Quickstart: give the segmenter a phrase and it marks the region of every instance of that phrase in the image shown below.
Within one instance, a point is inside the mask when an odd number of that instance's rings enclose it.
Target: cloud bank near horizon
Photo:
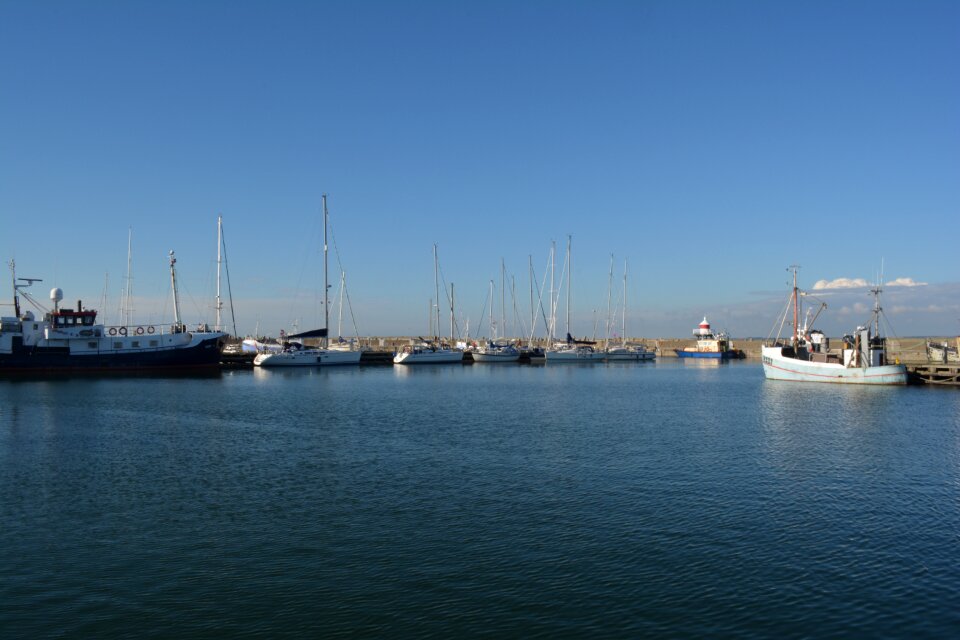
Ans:
[[[871,285],[865,278],[848,278],[842,277],[831,280],[827,280],[823,279],[816,282],[813,286],[813,290],[849,289],[850,288],[863,288]],[[918,282],[910,277],[899,277],[885,283],[885,286],[892,287],[910,287],[927,286],[928,282]]]

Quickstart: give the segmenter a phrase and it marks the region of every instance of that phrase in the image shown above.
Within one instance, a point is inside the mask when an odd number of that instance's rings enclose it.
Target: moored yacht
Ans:
[[[361,351],[350,348],[331,348],[329,344],[328,330],[329,322],[329,310],[327,250],[328,213],[326,199],[326,194],[322,194],[322,201],[324,236],[323,241],[324,305],[324,324],[323,328],[286,336],[280,351],[269,350],[258,353],[253,361],[254,366],[265,367],[313,366],[360,364]],[[306,347],[298,340],[317,338],[322,339],[322,345],[318,347]]]
[[[450,347],[445,344],[422,340],[413,344],[402,347],[394,356],[393,360],[394,364],[426,364],[463,363],[463,351]]]
[[[481,347],[472,351],[472,357],[475,362],[515,362],[519,360],[520,356],[520,352],[516,347],[511,344],[493,342],[489,342],[485,347]]]

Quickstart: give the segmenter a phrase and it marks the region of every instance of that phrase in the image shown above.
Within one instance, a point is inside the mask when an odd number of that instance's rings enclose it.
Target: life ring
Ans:
[[[120,335],[125,336],[126,336],[128,332],[126,327],[120,327],[119,330]]]
[[[108,335],[114,336],[117,334],[117,330],[115,327],[111,327],[108,332],[110,334]]]
[[[153,326],[149,326],[147,329],[147,333],[149,334],[153,334],[155,330]]]
[[[144,332],[144,330],[142,326],[138,327],[137,326],[136,333],[138,335],[142,335]]]

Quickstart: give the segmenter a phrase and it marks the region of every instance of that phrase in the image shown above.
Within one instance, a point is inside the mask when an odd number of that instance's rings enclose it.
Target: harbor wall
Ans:
[[[957,338],[917,338],[887,338],[888,353],[891,360],[896,358],[905,363],[927,361],[926,344],[928,340],[953,343]],[[642,344],[655,351],[659,357],[676,357],[674,350],[696,346],[696,338],[645,338],[637,337],[626,340],[632,344]],[[361,346],[376,351],[394,352],[403,346],[419,340],[416,336],[395,336],[391,337],[374,337],[360,338],[359,342]],[[760,359],[764,338],[735,338],[731,340],[732,348],[740,351],[746,359]],[[840,337],[830,337],[830,344],[836,348],[842,344]],[[535,346],[548,347],[544,340],[534,341]],[[482,338],[475,341],[481,344],[486,340]],[[597,347],[603,347],[600,341]],[[306,340],[308,344],[314,341]]]

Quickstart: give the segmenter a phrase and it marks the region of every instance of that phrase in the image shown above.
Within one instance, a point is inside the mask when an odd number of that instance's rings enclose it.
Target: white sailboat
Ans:
[[[486,363],[497,362],[515,362],[519,360],[520,356],[520,352],[514,345],[497,341],[497,332],[494,319],[493,304],[493,282],[491,279],[489,300],[490,304],[489,318],[491,338],[485,346],[475,349],[472,353],[473,361]],[[503,326],[502,320],[500,325]]]
[[[882,312],[879,302],[880,285],[871,290],[875,300],[872,322],[857,328],[855,334],[844,337],[842,349],[830,350],[829,340],[821,331],[810,328],[820,311],[809,321],[805,320],[803,328],[799,328],[800,307],[797,283],[797,268],[793,267],[792,297],[793,317],[793,334],[789,342],[778,339],[772,344],[761,347],[765,378],[775,380],[880,385],[902,385],[907,383],[906,367],[897,361],[892,364],[887,361],[885,339],[880,334],[880,316]],[[784,312],[781,328],[786,321],[789,306]],[[821,312],[827,305],[822,302]]]
[[[326,199],[326,193],[322,196],[323,210],[324,232],[323,250],[324,258],[324,292],[323,301],[325,320],[323,328],[286,336],[280,352],[260,352],[254,359],[254,365],[262,367],[316,366],[359,364],[362,351],[337,348],[330,348],[328,334],[329,321],[328,270],[327,260],[328,256],[328,242],[327,238],[328,222],[328,213]],[[317,348],[305,347],[299,340],[307,338],[322,338],[324,346]]]
[[[566,342],[555,344],[553,348],[545,350],[545,358],[547,363],[556,362],[585,362],[601,360],[603,355],[594,349],[594,342],[584,341],[578,341],[572,338],[570,331],[570,302],[572,272],[571,263],[571,248],[572,238],[568,234],[567,253],[566,259],[567,269],[566,323],[567,332],[566,337]],[[555,311],[556,306],[552,301],[551,306]]]
[[[416,343],[404,346],[394,356],[393,360],[394,364],[430,364],[463,363],[463,350],[453,348],[438,340],[429,340],[420,338]],[[439,269],[436,243],[434,245],[435,285],[437,298],[436,313],[437,334],[439,332],[440,317],[439,300]],[[450,309],[451,337],[455,335],[455,320],[454,311],[453,284],[451,284]],[[433,306],[431,302],[431,325],[433,314]]]
[[[628,345],[626,342],[626,333],[625,324],[627,301],[627,262],[625,259],[624,263],[623,286],[623,303],[621,327],[621,343],[619,346],[607,347],[605,351],[605,358],[609,361],[643,361],[655,359],[655,352],[642,345]]]

